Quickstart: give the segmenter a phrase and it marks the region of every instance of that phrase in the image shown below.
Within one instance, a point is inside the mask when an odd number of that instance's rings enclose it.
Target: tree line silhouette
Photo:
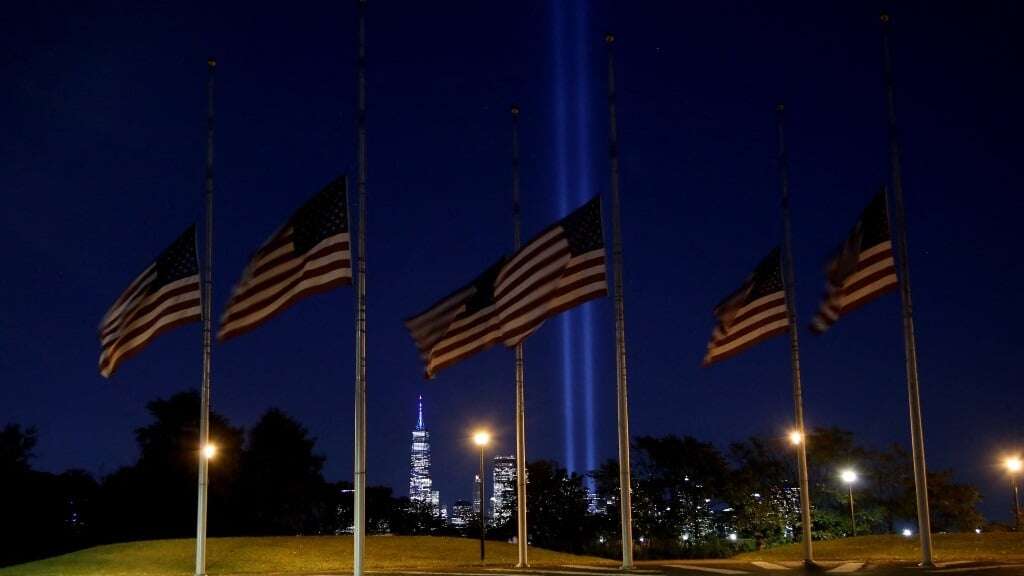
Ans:
[[[199,395],[194,389],[151,401],[146,407],[153,421],[134,432],[139,451],[137,462],[98,479],[82,469],[55,474],[36,470],[31,467],[37,430],[11,423],[0,430],[0,567],[104,543],[150,539],[195,537]],[[635,437],[633,481],[634,532],[640,557],[725,556],[738,550],[799,540],[800,528],[794,454],[784,439],[756,437],[730,445],[726,452],[690,436]],[[314,535],[345,534],[352,526],[351,482],[329,482],[323,476],[324,459],[305,426],[280,410],[271,407],[247,432],[216,412],[211,412],[211,436],[217,443],[216,465],[210,467],[209,536]],[[909,454],[897,445],[878,451],[857,444],[852,433],[831,427],[808,433],[814,536],[817,540],[851,535],[847,488],[836,479],[839,468],[854,464],[863,477],[855,492],[857,533],[892,533],[915,516],[914,489]],[[552,460],[528,462],[528,511],[531,545],[571,552],[614,556],[619,552],[618,465],[613,459],[586,475],[571,473]],[[383,485],[367,489],[367,526],[370,533],[464,535],[474,537],[479,533],[479,520],[457,529]],[[929,473],[929,493],[935,531],[969,531],[984,524],[976,508],[981,496],[973,486],[956,483],[950,470]],[[489,527],[490,539],[511,539],[515,534],[515,498],[504,502],[504,524]]]

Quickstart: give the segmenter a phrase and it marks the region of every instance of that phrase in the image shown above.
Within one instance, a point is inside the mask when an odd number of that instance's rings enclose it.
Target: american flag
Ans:
[[[221,322],[218,339],[226,340],[257,327],[304,296],[325,291],[338,286],[351,284],[352,276],[350,241],[347,205],[347,180],[339,176],[291,216],[288,221],[259,248],[244,271],[242,279],[235,287]]]
[[[547,229],[512,255],[498,276],[495,291],[496,304],[501,325],[503,343],[511,348],[530,335],[548,318],[593,299],[607,295],[606,271],[600,198],[596,197]]]
[[[200,284],[197,264],[195,227],[191,226],[138,275],[117,299],[101,320],[99,331],[101,349],[99,369],[102,376],[110,377],[120,363],[143,348],[158,335],[172,328],[201,318]]]
[[[842,316],[877,297],[895,289],[898,285],[888,220],[885,191],[883,190],[873,198],[846,240],[828,265],[826,294],[818,312],[812,320],[811,328],[814,333],[823,333]]]
[[[500,340],[501,333],[495,306],[494,291],[495,281],[505,262],[503,258],[470,283],[442,299],[423,312],[405,321],[406,326],[414,340],[426,367],[426,377],[431,378],[440,370],[489,347]]]
[[[703,360],[704,367],[723,360],[767,339],[786,331],[789,321],[781,269],[780,249],[776,247],[757,267],[740,288],[715,307],[714,314],[718,320]]]

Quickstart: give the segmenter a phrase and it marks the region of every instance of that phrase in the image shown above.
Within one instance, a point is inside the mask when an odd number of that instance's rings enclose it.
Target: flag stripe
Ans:
[[[594,299],[608,295],[604,272],[600,272],[587,281],[571,287],[571,290],[559,290],[559,297],[552,300],[550,308],[542,314],[533,315],[526,324],[516,327],[514,323],[509,323],[508,327],[503,333],[504,339],[514,342],[531,333],[538,328],[540,324],[549,318]]]
[[[105,346],[117,339],[123,339],[126,333],[136,330],[138,326],[147,324],[160,314],[165,301],[171,299],[179,301],[182,296],[190,296],[198,299],[198,276],[193,276],[176,281],[161,288],[156,292],[147,296],[139,301],[137,306],[123,316],[124,321],[118,323],[117,327],[101,335],[101,343]]]
[[[106,328],[113,322],[119,320],[121,312],[133,301],[143,293],[145,289],[156,277],[155,270],[155,265],[151,264],[143,273],[136,277],[126,290],[122,293],[105,315],[101,321],[101,328]]]
[[[479,312],[471,317],[462,319],[454,323],[446,335],[433,347],[433,356],[440,356],[446,354],[455,349],[463,347],[474,340],[478,339],[497,328],[494,322],[496,315],[493,309],[487,309]]]
[[[344,251],[348,249],[348,243],[337,239],[337,241],[324,241],[319,249],[313,251],[303,260],[293,259],[270,272],[265,277],[254,277],[248,286],[241,289],[230,305],[230,309],[225,315],[222,324],[226,325],[253,312],[292,287],[310,270],[322,268],[329,264],[334,264],[337,268],[349,270],[349,277],[351,277],[351,263]]]
[[[101,349],[97,367],[103,377],[110,377],[122,362],[140,351],[157,336],[177,326],[198,320],[201,316],[201,299],[194,225],[190,227],[181,235],[138,275],[118,297],[104,315],[99,325],[98,334]]]
[[[784,332],[789,325],[789,318],[781,268],[781,251],[776,247],[758,265],[738,289],[715,308],[714,313],[718,320],[714,329],[701,365],[706,366],[731,357],[761,342]]]
[[[352,265],[347,203],[347,182],[340,176],[310,199],[270,236],[251,258],[234,290],[222,317],[218,338],[224,340],[237,336],[259,326],[304,297],[352,283]]]
[[[174,327],[187,323],[199,320],[201,316],[201,304],[196,298],[177,302],[168,302],[166,306],[162,307],[162,314],[154,319],[152,323],[140,328],[130,339],[119,341],[116,351],[107,356],[101,356],[100,366],[102,375],[109,376],[118,363],[142,348],[157,336]]]
[[[595,268],[584,264],[583,266],[575,266],[576,270],[569,274],[562,274],[553,279],[558,281],[549,292],[529,294],[525,295],[524,299],[510,304],[515,305],[502,310],[503,316],[503,330],[508,330],[516,327],[524,318],[528,319],[541,315],[545,318],[549,317],[557,313],[533,306],[543,299],[550,299],[550,307],[557,307],[560,299],[566,294],[586,287],[592,284],[599,284],[598,289],[606,291],[605,272],[603,268]],[[569,271],[568,265],[564,270]]]
[[[738,345],[727,351],[716,351],[713,355],[710,351],[703,361],[705,366],[728,359],[759,343],[785,333],[788,329],[788,321],[785,319],[767,326],[763,327],[753,339],[744,342],[742,346]]]
[[[311,291],[321,287],[330,288],[351,283],[351,265],[341,254],[330,254],[320,260],[308,263],[298,275],[290,277],[287,283],[279,286],[266,297],[244,310],[240,310],[228,321],[222,322],[221,338],[226,339],[254,328],[274,314],[290,305],[300,298],[312,293]]]
[[[165,316],[176,314],[190,309],[199,305],[199,299],[195,293],[198,288],[198,282],[195,286],[191,286],[192,292],[163,299],[155,312],[147,321],[135,323],[122,335],[115,340],[107,343],[107,347],[114,352],[101,354],[101,358],[112,358],[118,349],[125,346],[134,346],[141,342],[140,337],[145,335],[156,325],[163,321]]]
[[[521,253],[532,255],[528,258],[512,258],[509,263],[515,263],[517,273],[508,275],[504,285],[500,284],[496,294],[503,335],[502,340],[506,346],[514,346],[530,335],[547,319],[584,302],[607,295],[605,256],[603,243],[596,249],[573,256],[564,226],[559,225],[522,249]]]
[[[884,193],[879,193],[865,209],[846,240],[829,263],[826,290],[818,312],[810,323],[812,331],[819,334],[825,331],[841,317],[878,297],[891,291],[898,286]]]
[[[404,321],[426,365],[426,373],[429,378],[439,371],[500,341],[511,347],[533,332],[549,317],[587,301],[607,294],[604,247],[599,202],[596,198],[541,233],[506,260],[493,266],[469,285],[445,297],[423,312]]]

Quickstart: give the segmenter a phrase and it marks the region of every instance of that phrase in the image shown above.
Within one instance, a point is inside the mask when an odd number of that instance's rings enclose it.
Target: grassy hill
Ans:
[[[258,574],[329,573],[352,571],[352,538],[348,536],[308,537],[213,538],[208,541],[207,572],[212,575]],[[179,539],[136,542],[99,546],[56,557],[0,569],[0,576],[188,576],[194,573],[194,539]],[[376,536],[368,538],[366,545],[366,569],[371,570],[388,570],[401,568],[438,569],[479,565],[479,541],[464,538]],[[611,561],[550,551],[530,547],[530,565],[589,564],[617,565]],[[516,562],[516,545],[488,541],[487,546],[487,565],[508,567]]]
[[[937,534],[933,536],[933,553],[935,561],[943,562],[973,560],[982,561],[1024,561],[1024,533],[993,533],[978,534]],[[913,562],[920,561],[918,539],[892,535],[878,535],[814,542],[814,556],[816,560],[857,560],[883,562]],[[769,561],[802,560],[802,550],[798,543],[756,552],[741,554],[735,559],[751,561]]]

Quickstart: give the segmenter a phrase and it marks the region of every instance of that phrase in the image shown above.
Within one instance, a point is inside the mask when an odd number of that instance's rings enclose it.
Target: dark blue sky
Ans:
[[[475,459],[466,435],[478,423],[494,428],[500,452],[513,452],[513,354],[496,348],[427,381],[401,321],[472,277],[511,246],[509,104],[520,103],[524,234],[531,235],[592,194],[607,194],[604,30],[616,31],[632,428],[633,434],[689,434],[724,445],[752,434],[783,434],[792,419],[786,340],[778,338],[712,369],[698,368],[712,325],[711,309],[780,238],[774,104],[787,102],[799,316],[808,321],[823,287],[822,266],[888,173],[878,3],[648,2],[371,2],[367,23],[369,123],[369,480],[405,492],[416,394],[423,394],[434,447],[435,481],[445,502],[468,497]],[[0,25],[0,155],[5,204],[0,231],[2,326],[0,333],[0,420],[39,427],[38,466],[52,471],[78,466],[103,474],[135,460],[134,428],[146,422],[145,402],[200,383],[199,326],[169,332],[107,382],[97,374],[96,324],[121,289],[183,228],[202,217],[206,57],[217,57],[215,312],[218,316],[250,253],[303,201],[340,172],[354,173],[354,2],[237,8],[230,3],[38,3],[12,5]],[[1023,9],[1009,1],[976,3],[902,2],[893,5],[898,123],[901,127],[927,451],[931,468],[951,467],[983,490],[985,514],[1006,520],[1009,490],[994,462],[1021,441],[1019,337],[1021,267],[1018,246],[1022,194]],[[303,301],[268,325],[214,349],[213,407],[247,427],[267,408],[278,405],[308,425],[326,456],[329,479],[351,478],[354,291],[344,289]],[[551,322],[526,342],[528,457],[555,458],[580,470],[616,453],[612,305],[608,298]],[[845,427],[872,445],[909,444],[903,350],[896,294],[858,310],[821,339],[802,331],[807,423]],[[592,372],[593,433],[587,427],[587,373]]]

